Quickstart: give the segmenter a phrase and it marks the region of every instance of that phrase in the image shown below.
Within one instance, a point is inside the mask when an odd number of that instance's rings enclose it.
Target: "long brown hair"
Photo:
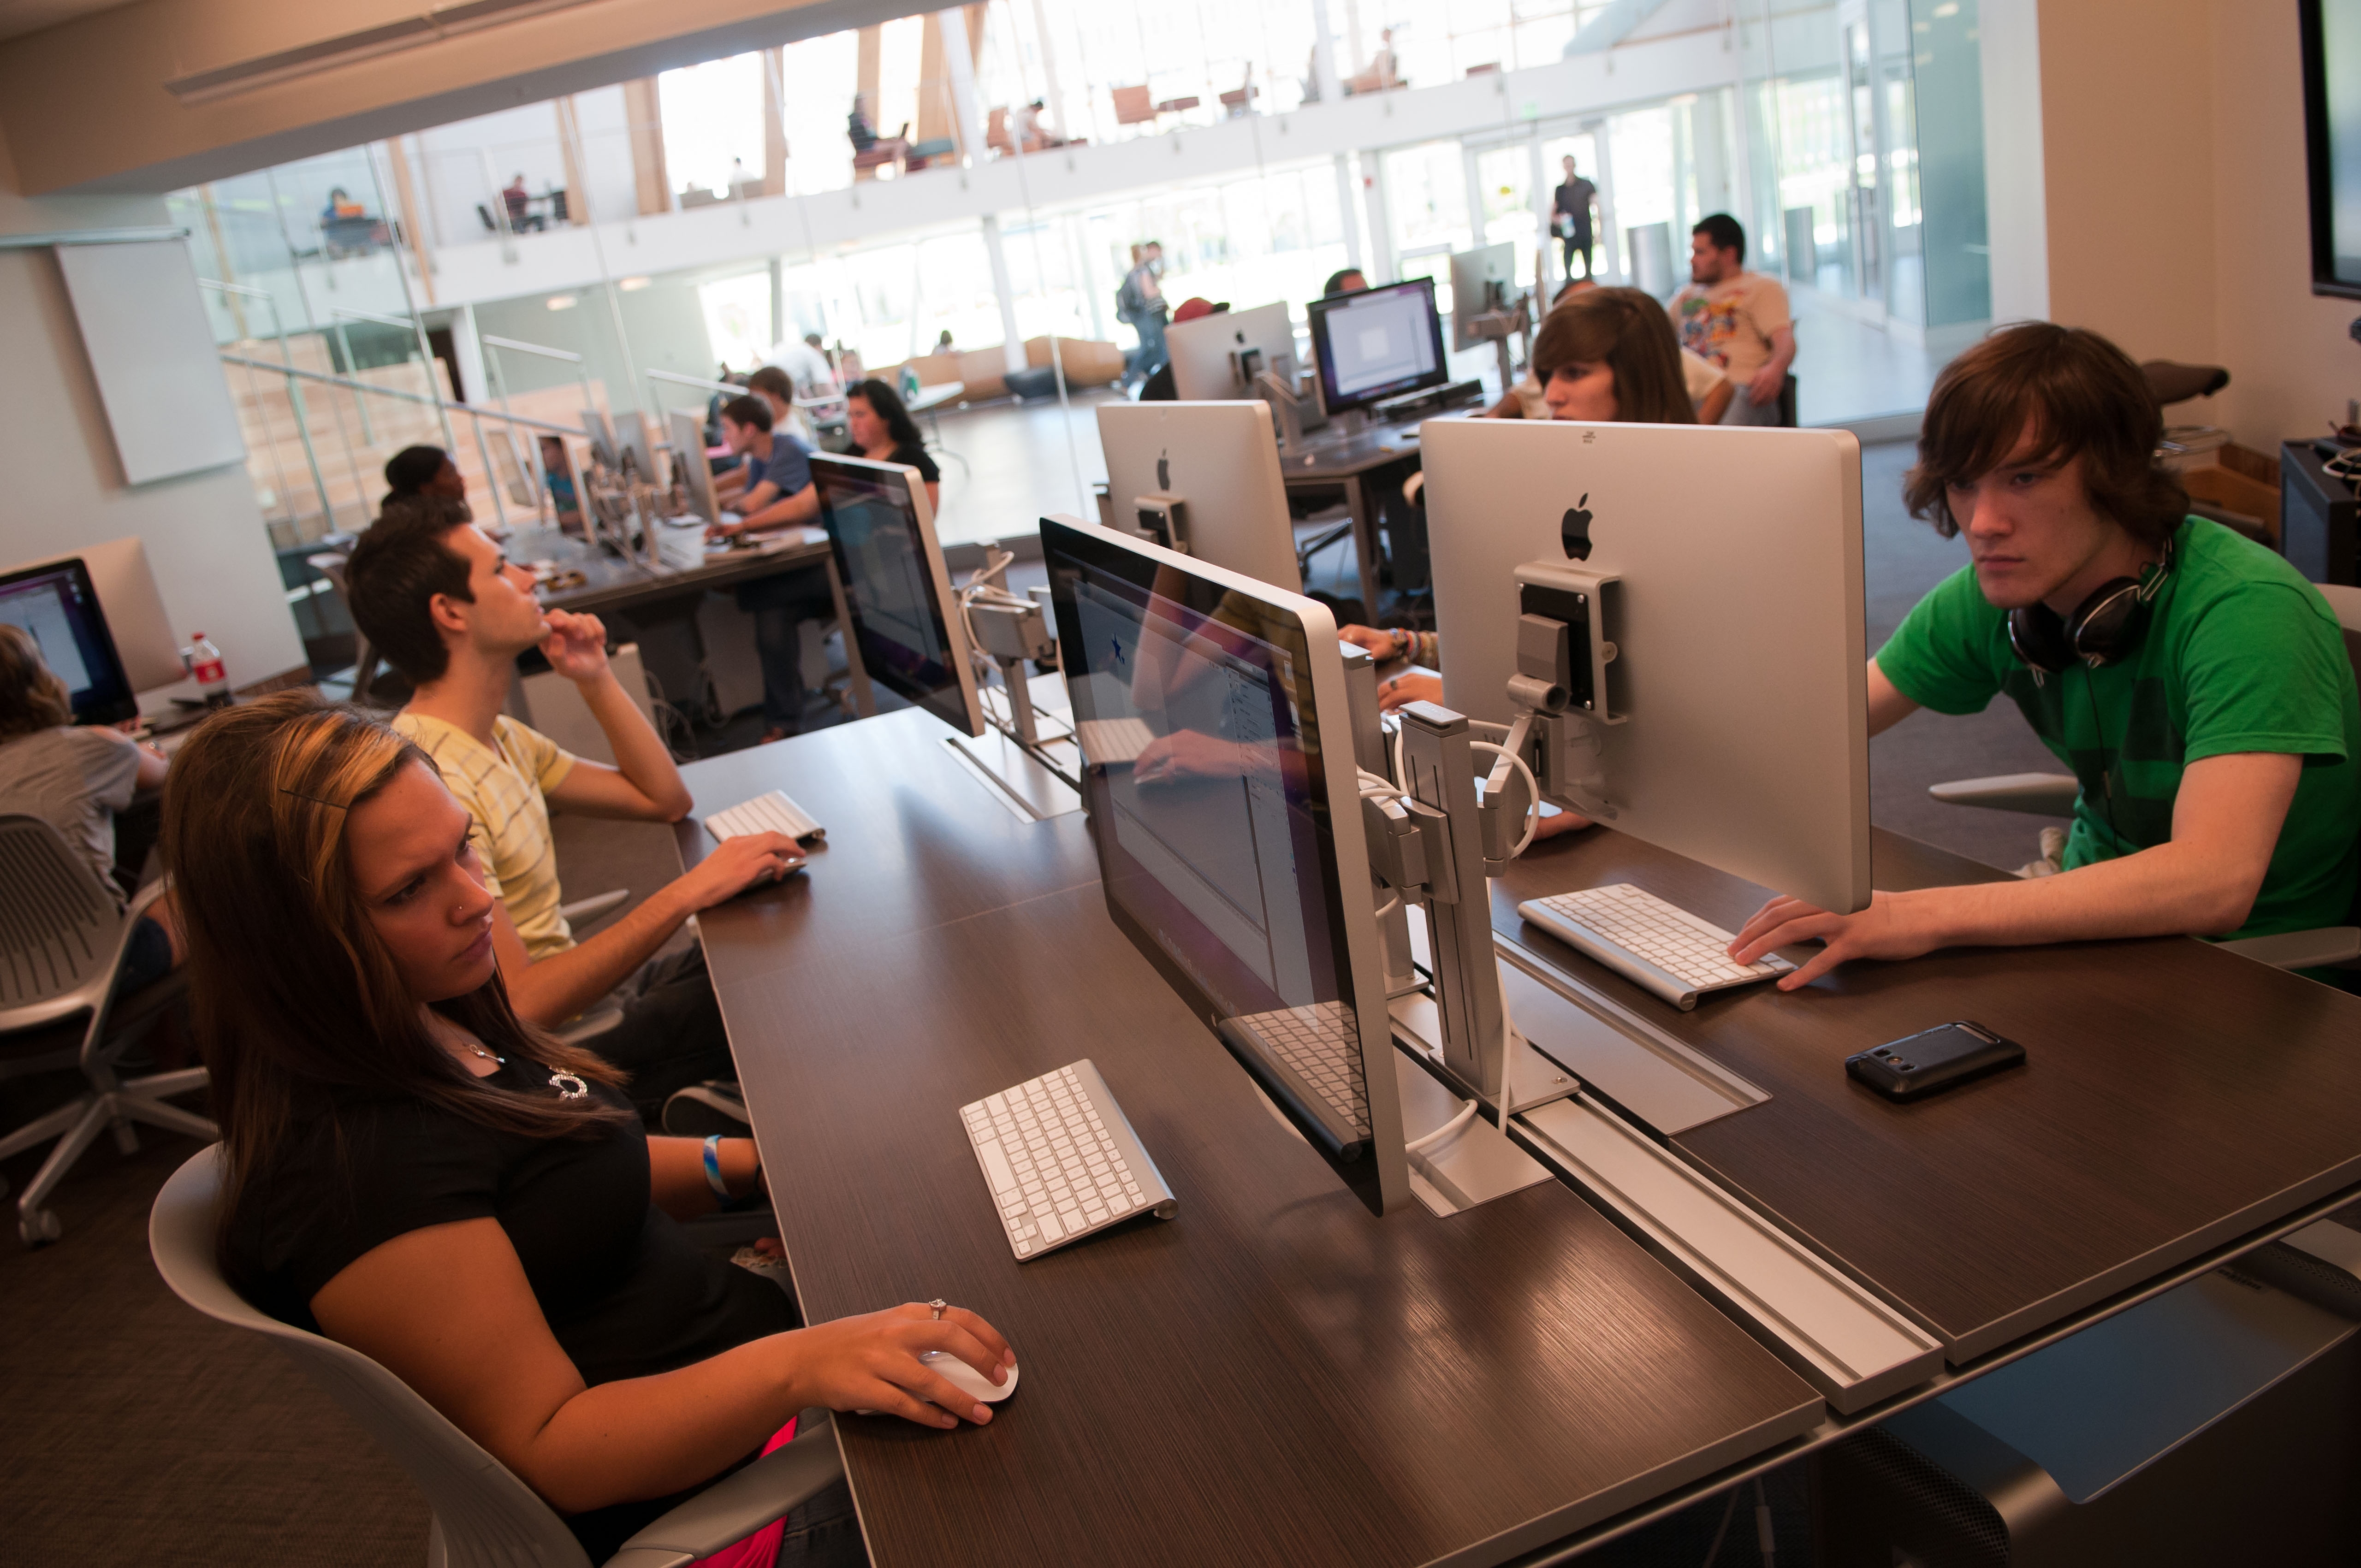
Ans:
[[[469,1075],[435,1042],[367,916],[351,878],[344,832],[350,808],[370,798],[408,765],[434,766],[423,751],[379,720],[302,690],[274,695],[207,719],[176,756],[164,800],[162,844],[187,941],[193,1017],[226,1153],[225,1223],[241,1188],[298,1130],[330,1122],[340,1096],[423,1101],[487,1128],[533,1136],[591,1135],[628,1118],[627,1113],[590,1099],[571,1105],[503,1090]],[[494,1051],[611,1084],[623,1076],[595,1056],[557,1042],[518,1017],[497,970],[480,989],[433,1005]]]
[[[68,689],[60,677],[48,668],[32,634],[12,624],[0,623],[0,741],[71,724],[72,718]]]
[[[1948,488],[1979,478],[2004,461],[2030,425],[2036,438],[2027,466],[2039,468],[2080,457],[2081,480],[2092,507],[2147,545],[2158,545],[2173,535],[2188,511],[2188,493],[2154,455],[2163,433],[2162,416],[2137,366],[2114,344],[2092,331],[2030,321],[1996,329],[1946,366],[1931,390],[1923,419],[1917,462],[1905,477],[1905,498],[1910,511],[1948,539],[1960,531],[1948,505]]]
[[[1535,337],[1532,356],[1533,373],[1544,389],[1557,369],[1576,364],[1606,364],[1612,373],[1619,422],[1697,423],[1686,388],[1678,343],[1664,306],[1648,294],[1631,288],[1596,288],[1576,293],[1550,310]]]

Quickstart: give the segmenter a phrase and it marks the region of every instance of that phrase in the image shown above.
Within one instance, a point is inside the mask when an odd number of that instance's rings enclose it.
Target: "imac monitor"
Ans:
[[[2313,294],[2361,299],[2361,11],[2345,0],[2301,0],[2299,9],[2306,123]]]
[[[1259,401],[1100,403],[1098,410],[1100,434],[1109,475],[1109,494],[1119,527],[1129,532],[1135,499],[1154,493],[1179,494],[1186,500],[1186,553],[1222,568],[1290,590],[1300,586],[1293,532],[1268,405]]]
[[[0,620],[29,632],[47,667],[64,682],[75,722],[86,725],[115,724],[137,718],[138,705],[113,640],[90,572],[81,558],[75,558],[0,575]]]
[[[1226,312],[1168,326],[1166,338],[1177,397],[1184,401],[1257,398],[1256,374],[1272,369],[1291,390],[1296,385],[1296,356],[1293,326],[1287,305],[1280,302],[1244,312]]]
[[[1433,421],[1423,425],[1422,444],[1445,705],[1474,718],[1506,724],[1516,718],[1506,686],[1517,669],[1522,598],[1514,574],[1527,562],[1573,563],[1618,580],[1601,588],[1607,708],[1620,721],[1592,724],[1601,796],[1563,802],[1623,832],[1837,913],[1865,908],[1871,889],[1862,538],[1858,441],[1849,432],[1504,421]]]
[[[810,459],[821,512],[844,589],[851,623],[847,634],[870,677],[972,738],[984,734],[984,722],[969,652],[922,483],[916,469],[862,458],[815,453]]]
[[[1432,279],[1424,279],[1313,301],[1309,307],[1312,346],[1324,407],[1331,413],[1363,408],[1391,398],[1446,383],[1449,376]]]
[[[675,462],[684,477],[692,510],[710,525],[722,521],[710,462],[706,454],[703,416],[697,411],[675,410],[668,414],[669,438]]]
[[[591,444],[591,455],[598,462],[610,469],[620,469],[621,449],[618,444],[615,428],[603,411],[593,407],[584,409],[583,426]]]
[[[25,563],[23,566],[50,565],[78,558],[86,568],[129,683],[135,691],[143,692],[180,683],[189,676],[140,538],[126,537]]]
[[[1509,307],[1521,292],[1515,276],[1515,250],[1513,245],[1503,242],[1450,256],[1449,273],[1453,295],[1453,346],[1455,351],[1466,352],[1490,340],[1473,333],[1473,324],[1479,316]]]
[[[1315,601],[1074,519],[1051,517],[1040,528],[1075,719],[1134,732],[1138,745],[1095,757],[1083,776],[1107,905],[1114,921],[1372,1212],[1401,1204],[1409,1190],[1390,1030],[1335,623]]]

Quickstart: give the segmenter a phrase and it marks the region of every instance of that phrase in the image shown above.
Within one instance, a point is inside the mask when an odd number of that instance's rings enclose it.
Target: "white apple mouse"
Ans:
[[[995,1404],[1014,1392],[1018,1379],[1018,1368],[1013,1364],[1006,1368],[1006,1382],[996,1385],[964,1361],[949,1352],[927,1351],[918,1357],[922,1364],[943,1376],[976,1400]]]

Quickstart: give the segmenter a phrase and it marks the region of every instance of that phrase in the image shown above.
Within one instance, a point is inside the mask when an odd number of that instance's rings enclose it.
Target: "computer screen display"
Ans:
[[[0,576],[0,620],[29,632],[48,667],[65,683],[76,723],[115,723],[137,717],[137,705],[116,651],[87,568],[77,558]]]
[[[851,635],[869,677],[972,737],[983,733],[983,720],[963,639],[955,630],[957,609],[915,469],[830,455],[814,455],[811,461],[823,524],[830,539],[853,624]]]
[[[1283,597],[1225,587],[1207,575],[1170,568],[1107,532],[1044,521],[1043,535],[1070,693],[1089,764],[1084,778],[1110,913],[1339,1175],[1375,1208],[1378,1160],[1367,1158],[1382,1118],[1399,1126],[1389,1080],[1382,1107],[1373,1112],[1345,915],[1328,769],[1311,680],[1311,641]],[[1346,826],[1360,832],[1357,802],[1345,806]],[[1380,1013],[1378,1038],[1391,1037]]]
[[[2299,10],[2305,90],[2314,294],[2361,299],[2361,12],[2347,0],[2305,0]]]
[[[1312,302],[1309,308],[1313,346],[1325,405],[1332,412],[1361,408],[1386,399],[1446,382],[1448,376],[1433,280],[1423,279]]]

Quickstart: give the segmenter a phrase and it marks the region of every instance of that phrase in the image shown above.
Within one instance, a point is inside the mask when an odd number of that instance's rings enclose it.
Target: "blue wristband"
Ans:
[[[719,1162],[720,1134],[707,1136],[703,1142],[703,1165],[705,1176],[708,1185],[721,1204],[726,1207],[734,1201],[721,1173]]]

